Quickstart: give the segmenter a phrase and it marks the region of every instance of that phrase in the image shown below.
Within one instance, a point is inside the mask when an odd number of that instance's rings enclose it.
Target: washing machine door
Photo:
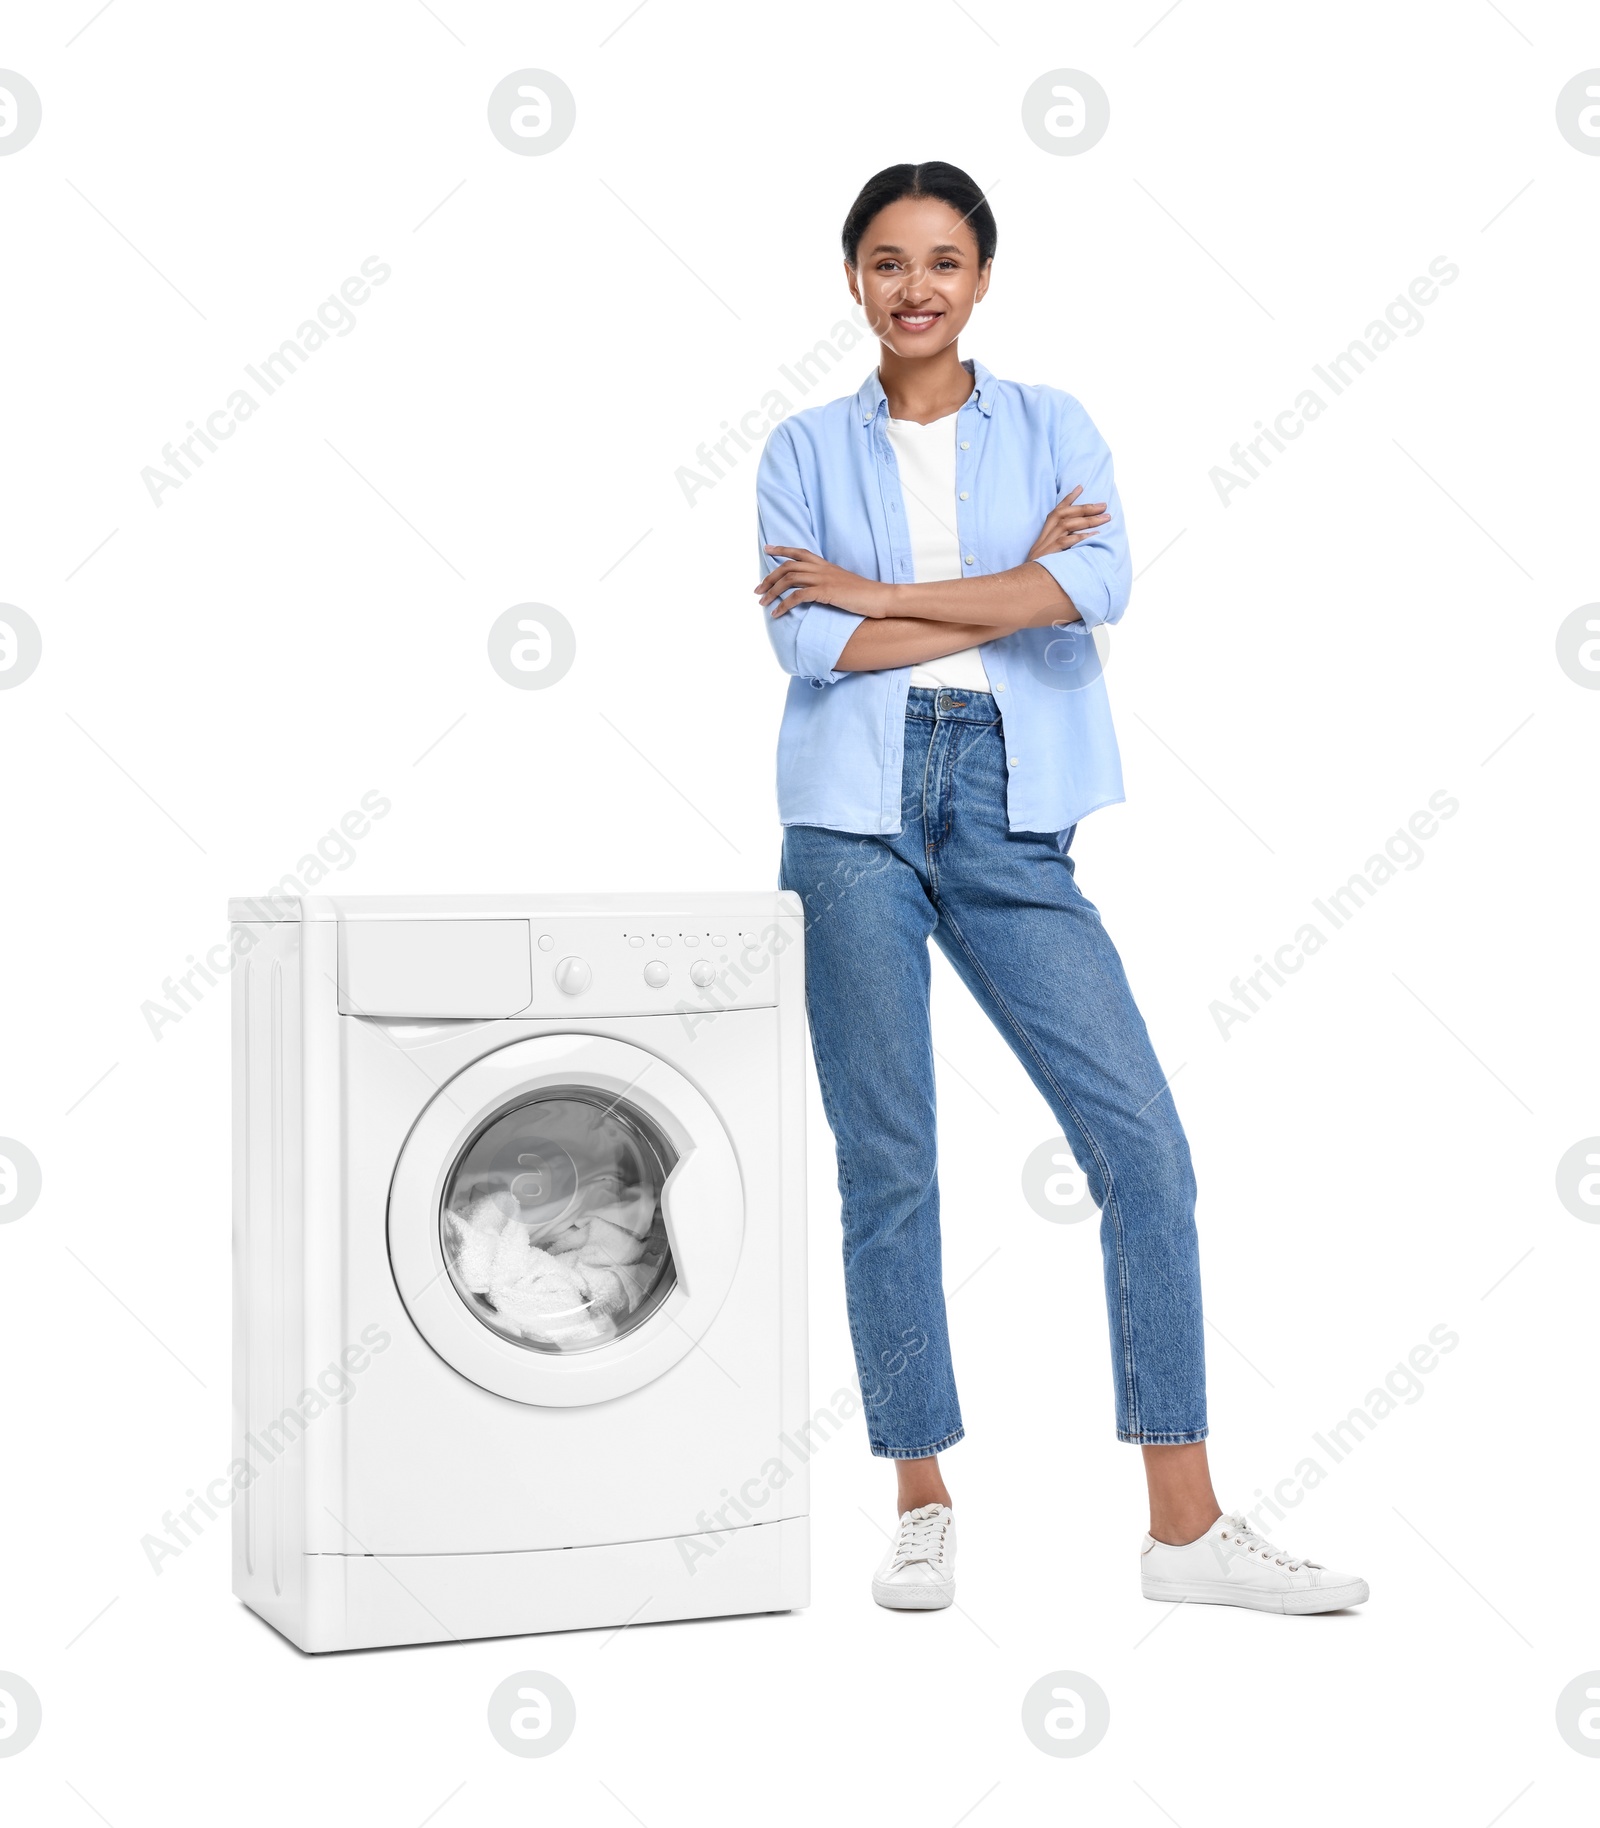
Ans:
[[[401,1299],[422,1336],[459,1374],[504,1397],[535,1405],[578,1406],[624,1395],[663,1375],[697,1344],[722,1306],[737,1267],[744,1227],[743,1189],[732,1144],[718,1115],[701,1093],[667,1061],[639,1046],[592,1035],[548,1035],[512,1043],[465,1068],[433,1096],[404,1144],[391,1188],[388,1223],[390,1257]]]

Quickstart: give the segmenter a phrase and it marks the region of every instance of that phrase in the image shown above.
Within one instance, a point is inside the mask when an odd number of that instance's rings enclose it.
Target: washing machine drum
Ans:
[[[499,1335],[535,1352],[579,1352],[609,1343],[645,1321],[673,1289],[676,1272],[662,1208],[662,1192],[677,1160],[670,1142],[636,1105],[566,1088],[531,1097],[490,1121],[461,1152],[447,1183],[440,1219],[443,1256],[455,1287],[479,1319]]]
[[[437,1087],[402,1146],[389,1193],[388,1242],[396,1289],[416,1330],[448,1366],[488,1391],[527,1404],[561,1406],[605,1402],[642,1388],[678,1365],[712,1327],[734,1282],[745,1230],[742,1178],[731,1135],[703,1092],[667,1057],[630,1041],[590,1034],[546,1034],[509,1043],[475,1060]]]

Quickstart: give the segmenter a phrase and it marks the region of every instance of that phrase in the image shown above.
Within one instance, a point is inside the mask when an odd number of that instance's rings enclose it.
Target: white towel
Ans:
[[[577,1189],[566,1199],[526,1206],[507,1190],[496,1190],[445,1211],[445,1247],[461,1287],[486,1298],[505,1327],[537,1343],[570,1345],[595,1342],[615,1334],[616,1324],[638,1307],[662,1274],[660,1258],[645,1262],[646,1242],[658,1212],[655,1187],[611,1168],[587,1172],[580,1165]]]
[[[497,1289],[504,1284],[510,1284],[533,1274],[535,1258],[542,1258],[544,1253],[535,1249],[526,1227],[514,1221],[507,1224],[497,1240],[497,1249],[492,1271],[492,1285]]]
[[[507,1191],[486,1194],[469,1203],[463,1213],[447,1208],[447,1240],[455,1245],[454,1262],[461,1281],[471,1292],[484,1293],[489,1288],[499,1247],[499,1236],[517,1209],[516,1201]]]
[[[609,1267],[637,1261],[645,1252],[644,1238],[597,1215],[587,1226],[587,1236],[579,1252],[582,1263]]]
[[[490,1287],[494,1262],[498,1247],[498,1239],[474,1228],[452,1210],[447,1210],[447,1254],[451,1256],[459,1281],[473,1293],[486,1293]]]
[[[581,1188],[576,1210],[589,1220],[600,1219],[624,1229],[641,1239],[648,1233],[654,1218],[656,1198],[653,1188],[645,1185],[625,1186],[618,1174],[609,1173],[595,1176]]]
[[[614,1268],[588,1267],[586,1272],[592,1306],[613,1319],[623,1318],[637,1307],[654,1284],[657,1266],[639,1263],[622,1265]]]
[[[465,1221],[476,1229],[491,1235],[497,1235],[509,1219],[516,1215],[518,1208],[515,1198],[508,1191],[498,1190],[481,1196],[467,1204],[463,1214]]]
[[[576,1287],[568,1279],[552,1276],[531,1284],[521,1284],[497,1290],[493,1297],[497,1311],[530,1339],[546,1342],[598,1339],[611,1329],[603,1328]]]

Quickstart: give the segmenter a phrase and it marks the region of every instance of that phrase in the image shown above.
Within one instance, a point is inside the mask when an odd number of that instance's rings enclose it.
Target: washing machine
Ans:
[[[802,915],[794,894],[261,899],[233,901],[234,1441],[226,1497],[232,1508],[234,1593],[302,1650],[322,1651],[795,1609],[808,1601],[807,1463],[819,1440],[807,1402]]]

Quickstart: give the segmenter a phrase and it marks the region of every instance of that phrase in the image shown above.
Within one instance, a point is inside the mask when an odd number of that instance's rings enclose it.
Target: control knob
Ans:
[[[582,958],[570,956],[561,960],[554,969],[555,981],[562,992],[568,995],[576,995],[586,990],[592,981],[591,968]]]

